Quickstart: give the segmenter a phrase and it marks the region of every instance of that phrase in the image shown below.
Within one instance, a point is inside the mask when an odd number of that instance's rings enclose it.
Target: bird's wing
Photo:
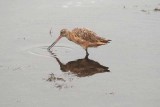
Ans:
[[[100,42],[105,41],[105,39],[97,36],[98,35],[94,32],[85,28],[76,28],[71,31],[76,35],[74,36],[76,36],[81,39],[86,41],[94,43],[95,42]]]

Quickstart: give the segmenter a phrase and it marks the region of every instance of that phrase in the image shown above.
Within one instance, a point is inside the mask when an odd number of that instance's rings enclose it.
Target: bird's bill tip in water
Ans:
[[[56,41],[52,43],[48,48],[49,51],[59,40],[60,40],[62,36],[60,36],[55,40]]]

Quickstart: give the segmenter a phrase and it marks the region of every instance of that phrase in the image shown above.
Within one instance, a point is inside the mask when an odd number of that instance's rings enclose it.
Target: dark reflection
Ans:
[[[73,61],[69,61],[69,62],[65,64],[60,61],[60,59],[55,56],[53,57],[56,59],[60,66],[60,68],[63,72],[67,72],[69,71],[75,74],[76,76],[81,77],[89,76],[93,75],[97,73],[110,72],[109,67],[104,66],[100,64],[96,61],[92,60],[88,58],[88,55],[86,55],[85,58],[79,59]],[[51,54],[54,55],[54,53]]]

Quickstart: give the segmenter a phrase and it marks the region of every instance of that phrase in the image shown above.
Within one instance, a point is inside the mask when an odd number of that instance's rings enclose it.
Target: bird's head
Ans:
[[[49,51],[62,37],[67,37],[69,34],[70,33],[69,30],[65,29],[62,29],[60,32],[60,36],[55,40],[56,41],[52,43],[51,46],[48,47]]]
[[[65,29],[62,29],[60,32],[60,36],[63,37],[67,37],[69,34],[69,30]]]

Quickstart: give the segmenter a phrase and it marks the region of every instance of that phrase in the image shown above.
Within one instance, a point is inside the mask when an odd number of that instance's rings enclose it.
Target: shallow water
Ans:
[[[52,106],[60,107],[64,106],[65,107],[104,107],[108,106],[115,107],[159,107],[160,93],[159,74],[160,52],[160,35],[160,11],[154,11],[155,8],[160,6],[159,0],[146,1],[142,0],[137,0],[133,1],[129,0],[122,0],[118,1],[108,0],[92,0],[82,1],[74,0],[69,1],[59,0],[61,1],[50,0],[42,1],[44,0],[24,1],[25,0],[6,1],[2,0],[0,3],[0,11],[1,15],[0,20],[0,50],[1,48],[0,57],[0,107],[54,107]],[[88,57],[85,56],[85,51],[79,46],[71,42],[64,38],[59,41],[51,51],[47,51],[47,47],[59,36],[59,31],[63,28],[71,29],[77,27],[85,27],[90,29],[105,38],[109,38],[113,41],[109,44],[96,48],[90,48]],[[52,35],[48,34],[52,27]]]

